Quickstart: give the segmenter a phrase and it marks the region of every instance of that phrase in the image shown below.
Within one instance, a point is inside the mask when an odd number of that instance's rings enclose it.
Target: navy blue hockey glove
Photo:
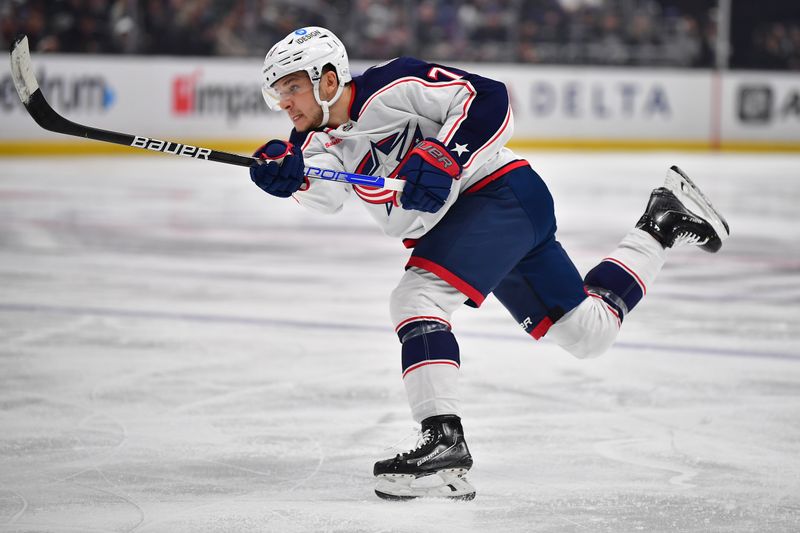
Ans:
[[[409,153],[398,169],[397,176],[406,181],[402,193],[401,201],[403,209],[435,213],[443,206],[449,195],[453,179],[457,179],[462,170],[461,165],[445,146],[435,138],[427,138],[415,146]]]
[[[251,179],[259,188],[272,195],[283,198],[289,197],[306,183],[302,151],[291,143],[279,140],[271,140],[257,150],[253,155],[263,162],[253,164],[250,168]]]

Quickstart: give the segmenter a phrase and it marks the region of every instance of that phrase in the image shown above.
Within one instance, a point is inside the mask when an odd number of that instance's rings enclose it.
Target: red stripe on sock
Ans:
[[[402,377],[404,378],[413,371],[428,365],[450,365],[458,369],[460,368],[456,362],[448,360],[433,360],[431,361],[424,361],[411,366],[404,372]]]
[[[626,265],[620,261],[614,258],[607,257],[602,260],[604,261],[608,261],[613,263],[620,267],[633,277],[642,290],[643,296],[646,295],[647,291],[645,283],[642,280],[633,270]]]
[[[438,317],[432,316],[417,316],[406,319],[399,323],[395,329],[396,332],[400,330],[404,326],[409,323],[416,321],[435,321],[443,323],[452,329],[451,325],[448,321]]]

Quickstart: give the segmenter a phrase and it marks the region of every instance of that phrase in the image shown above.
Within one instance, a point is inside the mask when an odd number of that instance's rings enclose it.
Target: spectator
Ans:
[[[58,52],[261,56],[267,45],[299,26],[316,25],[328,27],[361,46],[353,47],[354,59],[376,59],[411,54],[439,61],[519,61],[527,63],[550,63],[698,67],[713,67],[717,0],[401,0],[147,0],[0,0],[0,35],[7,50],[18,33],[26,33],[34,50]],[[800,69],[800,3],[777,0],[761,0],[756,4],[742,0],[733,0],[732,66],[746,68]]]

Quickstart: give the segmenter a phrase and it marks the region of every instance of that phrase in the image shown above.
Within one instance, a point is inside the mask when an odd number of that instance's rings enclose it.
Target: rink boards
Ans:
[[[639,149],[800,151],[800,73],[748,72],[720,73],[704,70],[597,68],[499,64],[462,64],[456,66],[501,80],[508,85],[515,117],[515,133],[511,146],[520,149]],[[287,137],[290,125],[283,115],[267,110],[260,92],[261,58],[186,58],[53,55],[33,53],[34,68],[44,93],[55,109],[74,121],[107,129],[245,152],[265,138]],[[40,129],[27,115],[18,100],[7,65],[1,65],[0,78],[0,154],[50,153],[102,153],[129,149],[63,137]],[[448,71],[435,68],[431,78],[444,79]],[[370,65],[356,61],[352,70],[358,74]]]

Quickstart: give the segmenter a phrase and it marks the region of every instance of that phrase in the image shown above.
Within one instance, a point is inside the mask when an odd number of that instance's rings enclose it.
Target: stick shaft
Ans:
[[[175,155],[246,167],[252,166],[257,160],[253,158],[208,148],[97,128],[73,122],[58,114],[46,100],[34,75],[28,46],[27,37],[21,37],[14,44],[11,51],[11,67],[13,80],[21,100],[31,117],[44,129],[63,134]],[[305,175],[309,178],[401,191],[405,182],[399,179],[387,178],[306,166],[304,170]]]

